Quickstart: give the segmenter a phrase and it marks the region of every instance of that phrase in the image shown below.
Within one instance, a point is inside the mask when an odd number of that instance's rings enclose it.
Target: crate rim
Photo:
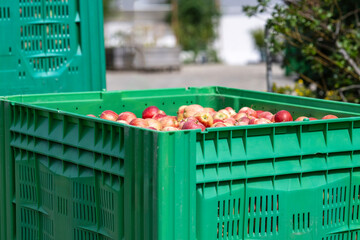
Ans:
[[[311,125],[346,122],[352,122],[360,120],[360,116],[323,120],[325,119],[319,119],[315,121],[302,121],[294,122],[296,121],[267,124],[263,124],[239,126],[208,128],[204,131],[200,129],[194,129],[175,131],[159,131],[115,122],[98,118],[90,117],[85,115],[67,111],[57,110],[52,108],[35,105],[37,103],[25,103],[18,101],[11,100],[11,98],[32,96],[33,97],[64,95],[75,95],[83,93],[94,94],[100,94],[110,92],[116,93],[146,91],[169,90],[210,89],[216,89],[215,93],[219,94],[219,88],[225,89],[238,90],[243,92],[247,92],[259,94],[273,95],[297,99],[306,99],[311,101],[326,102],[331,102],[336,104],[360,107],[358,104],[352,103],[347,103],[313,98],[294,96],[286,95],[277,93],[261,92],[252,90],[248,90],[216,86],[208,86],[204,87],[197,87],[175,88],[143,89],[145,90],[131,90],[97,91],[54,93],[37,94],[19,95],[0,97],[0,101],[4,101],[9,103],[12,105],[16,105],[59,114],[71,117],[75,117],[86,120],[91,120],[95,122],[107,124],[114,126],[120,126],[138,129],[145,131],[153,132],[158,134],[165,135],[181,132],[196,132],[204,134],[209,133],[223,131],[243,130],[252,129],[262,129],[280,127],[287,127]],[[210,90],[207,94],[212,94]],[[147,96],[143,97],[147,99]]]

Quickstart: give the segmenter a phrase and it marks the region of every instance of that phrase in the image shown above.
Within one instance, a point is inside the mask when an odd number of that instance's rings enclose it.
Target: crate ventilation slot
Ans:
[[[3,20],[10,20],[11,17],[10,12],[10,8],[8,7],[1,7],[0,5],[0,21]]]
[[[345,223],[347,216],[346,218],[347,212],[346,213],[347,201],[347,186],[342,186],[344,187],[340,187],[324,189],[322,193],[323,195],[323,204],[322,225],[325,226],[331,226]]]
[[[292,219],[293,226],[293,230],[294,232],[298,232],[309,231],[310,229],[310,212],[306,212],[308,213],[301,213],[293,214]]]
[[[242,203],[240,198],[235,198],[237,199],[232,199],[220,201],[218,201],[218,212],[217,235],[217,239],[223,239],[224,237],[228,237],[241,236],[242,232],[241,220],[242,216],[241,205]]]

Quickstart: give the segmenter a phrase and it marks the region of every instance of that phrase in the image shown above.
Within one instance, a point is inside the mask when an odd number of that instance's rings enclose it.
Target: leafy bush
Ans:
[[[315,86],[314,92],[317,97],[326,98],[335,94],[335,99],[339,99],[356,102],[360,95],[359,89],[360,75],[360,5],[359,1],[347,0],[284,0],[284,4],[278,4],[272,5],[270,0],[258,0],[258,5],[244,7],[244,11],[250,16],[263,12],[270,11],[272,17],[267,21],[268,26],[271,30],[271,37],[272,51],[285,51],[284,65],[288,73],[292,72],[296,72],[299,78],[303,79],[305,86],[309,87],[311,84]],[[279,34],[283,38],[283,42],[274,41]]]
[[[173,11],[167,18],[168,22],[172,22],[172,26],[180,44],[185,51],[193,51],[195,58],[202,51],[209,51],[213,53],[212,44],[218,36],[216,31],[220,15],[218,8],[215,3],[215,1],[201,0],[178,0],[173,2]]]

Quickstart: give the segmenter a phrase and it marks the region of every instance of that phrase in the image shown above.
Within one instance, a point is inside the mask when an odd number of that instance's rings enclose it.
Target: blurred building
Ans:
[[[243,5],[253,5],[257,3],[257,0],[217,0],[220,4],[222,15],[218,32],[219,36],[218,40],[215,44],[215,47],[218,51],[220,57],[224,63],[234,65],[241,65],[260,61],[260,56],[255,47],[249,31],[258,28],[264,28],[265,22],[268,16],[264,15],[256,18],[248,18],[242,11]],[[144,38],[144,42],[151,43],[155,38],[159,45],[168,46],[172,46],[176,43],[172,32],[169,26],[164,23],[164,19],[171,9],[171,5],[165,0],[116,0],[115,4],[121,13],[109,21],[105,26],[105,35],[107,40],[107,44],[118,44],[117,40],[112,36],[117,32],[130,32],[134,27],[138,29],[143,28],[144,30],[142,34],[137,33],[137,38],[140,39]],[[153,30],[148,30],[156,28],[156,37]]]

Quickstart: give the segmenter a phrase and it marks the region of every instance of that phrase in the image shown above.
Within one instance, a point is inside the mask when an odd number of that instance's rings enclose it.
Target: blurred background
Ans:
[[[360,20],[360,2],[349,0],[223,0],[103,0],[105,21],[104,27],[107,65],[107,82],[109,90],[219,85],[247,89],[278,92],[288,94],[354,102],[359,102],[360,87],[357,83],[360,79]]]

